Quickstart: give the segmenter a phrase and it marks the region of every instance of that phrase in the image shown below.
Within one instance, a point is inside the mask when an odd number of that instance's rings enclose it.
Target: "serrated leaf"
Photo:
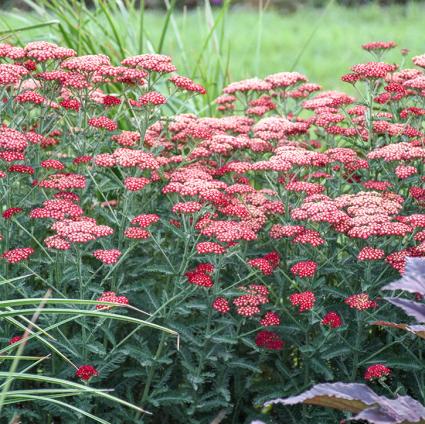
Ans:
[[[346,347],[336,348],[332,346],[326,351],[321,353],[321,357],[324,359],[329,360],[333,358],[338,356],[339,357],[352,354],[352,350],[350,348]]]
[[[231,367],[246,369],[247,369],[254,372],[259,373],[261,372],[261,369],[254,365],[248,362],[240,360],[235,360],[237,361],[232,361],[228,363],[228,366]]]
[[[223,336],[213,336],[212,338],[211,336],[211,341],[212,341],[216,343],[222,343],[227,344],[234,345],[238,343],[236,339],[234,338],[227,337]]]
[[[385,358],[385,365],[386,365],[391,368],[397,369],[412,370],[423,370],[423,363],[418,360],[415,362],[414,358],[410,359],[397,358],[399,357],[392,358],[387,356]]]
[[[332,371],[327,365],[315,358],[311,358],[312,368],[318,373],[323,375],[327,380],[331,380],[334,379],[334,375]]]
[[[156,273],[169,275],[173,275],[176,273],[173,271],[166,267],[162,267],[158,266],[159,267],[150,267],[142,268],[144,273]]]

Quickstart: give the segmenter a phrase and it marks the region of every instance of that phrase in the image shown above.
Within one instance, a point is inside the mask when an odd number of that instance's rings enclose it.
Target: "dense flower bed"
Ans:
[[[22,321],[1,319],[1,354],[11,354],[25,343],[25,355],[53,356],[31,365],[32,373],[78,381],[100,388],[114,388],[116,395],[153,413],[142,422],[169,423],[208,423],[218,416],[226,417],[224,422],[242,423],[258,418],[265,422],[335,422],[342,414],[307,407],[261,408],[267,398],[294,395],[316,383],[331,381],[382,383],[381,390],[409,394],[424,404],[423,345],[413,335],[368,324],[372,321],[407,321],[403,313],[381,299],[380,288],[404,271],[406,257],[425,257],[424,119],[425,111],[425,55],[413,58],[414,67],[381,62],[383,53],[396,43],[371,43],[362,47],[374,56],[374,61],[356,65],[342,79],[357,88],[357,99],[342,92],[326,91],[297,72],[287,72],[231,83],[216,101],[217,117],[200,117],[175,111],[192,96],[205,94],[204,87],[177,73],[170,57],[151,53],[126,58],[117,66],[105,55],[79,56],[72,50],[44,42],[33,42],[22,48],[0,43],[1,126],[0,131],[0,181],[2,216],[0,220],[1,284],[2,299],[41,298],[49,287],[56,299],[94,300],[105,303],[87,307],[106,315],[72,318],[43,310],[31,335],[22,340]],[[5,416],[12,417],[18,412],[22,422],[80,422],[74,411],[44,402],[23,402],[4,408]],[[141,423],[140,413],[85,395],[67,401],[110,422]],[[124,317],[137,316],[178,332],[180,347],[167,333],[106,318],[111,311]],[[31,383],[13,382],[13,388],[33,387]]]

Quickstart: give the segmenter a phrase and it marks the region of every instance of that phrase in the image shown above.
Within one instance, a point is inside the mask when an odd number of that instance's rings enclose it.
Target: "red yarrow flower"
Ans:
[[[221,297],[219,297],[215,299],[212,305],[213,308],[218,312],[222,314],[224,314],[230,311],[230,307],[228,302],[225,298]]]
[[[44,103],[46,99],[41,95],[38,93],[34,91],[29,90],[19,94],[15,97],[15,101],[19,103],[27,103],[40,104]]]
[[[313,277],[316,272],[317,268],[317,263],[313,262],[315,261],[307,260],[309,261],[303,261],[299,262],[292,266],[290,270],[293,274],[302,278],[304,278]]]
[[[2,215],[4,219],[9,219],[15,215],[22,212],[24,210],[21,208],[10,208],[6,210],[5,210]]]
[[[357,74],[362,78],[376,79],[377,78],[384,78],[388,73],[393,72],[397,69],[396,65],[393,65],[382,62],[367,62],[369,63],[355,65],[351,68],[353,72]]]
[[[169,81],[173,83],[176,87],[183,89],[187,91],[197,92],[201,94],[205,94],[206,93],[206,89],[200,85],[196,83],[189,78],[183,76],[177,75],[174,76],[170,78],[169,77]]]
[[[105,116],[101,116],[99,117],[95,117],[88,120],[88,125],[96,128],[103,129],[110,131],[115,131],[118,127],[117,123],[109,118]]]
[[[256,346],[264,348],[270,350],[281,350],[284,346],[284,342],[279,335],[270,331],[264,330],[257,333],[255,340]]]
[[[19,173],[24,174],[33,175],[34,173],[35,172],[33,167],[26,165],[14,164],[16,165],[11,165],[8,169],[9,172]]]
[[[13,337],[8,341],[9,346],[10,345],[11,345],[20,341],[21,339],[22,341],[22,336],[18,335]]]
[[[261,320],[260,323],[261,325],[266,327],[271,326],[276,326],[280,325],[280,318],[278,314],[274,312],[267,312]]]
[[[386,42],[379,41],[377,42],[370,42],[362,45],[363,49],[368,51],[383,50],[388,50],[393,48],[397,45],[394,41],[390,41]]]
[[[40,164],[42,168],[49,169],[62,170],[64,169],[64,165],[58,160],[50,159],[49,159],[42,161]]]
[[[387,376],[391,374],[391,369],[387,367],[382,364],[374,364],[376,365],[372,365],[367,368],[364,375],[364,379],[368,381],[372,381],[376,379],[380,379]]]
[[[357,257],[358,261],[362,261],[379,260],[384,258],[385,257],[385,253],[382,249],[369,247],[364,247],[359,253]]]
[[[153,91],[151,92],[146,93],[140,97],[138,101],[140,105],[145,105],[158,106],[167,103],[167,99],[161,94],[157,92]]]
[[[74,99],[67,99],[63,100],[58,104],[62,107],[66,109],[77,111],[79,111],[81,104],[78,100]]]
[[[146,239],[150,237],[150,233],[142,228],[136,227],[130,227],[126,229],[124,233],[125,237],[132,239]]]
[[[302,312],[307,311],[312,309],[315,303],[316,299],[314,294],[310,291],[306,291],[306,292],[299,293],[295,293],[289,296],[290,303],[294,306],[298,306],[299,308],[299,312]]]
[[[117,296],[115,292],[111,291],[107,292],[103,292],[101,296],[95,300],[102,302],[109,302],[114,303],[118,305],[127,305],[129,302],[127,297],[123,296]],[[112,306],[106,305],[98,305],[97,304],[96,309],[101,310],[107,309],[111,309]]]
[[[7,262],[12,263],[17,263],[27,259],[35,252],[33,248],[17,248],[5,252],[1,255]]]
[[[93,256],[105,264],[112,264],[116,263],[121,255],[121,251],[117,249],[103,250],[100,249],[93,252]]]
[[[341,326],[342,322],[341,318],[338,313],[334,312],[335,311],[330,311],[323,317],[322,321],[321,321],[323,325],[326,325],[332,328],[337,328]]]
[[[214,272],[214,265],[210,263],[201,263],[196,266],[196,271],[205,273],[210,274]]]
[[[198,202],[192,201],[190,201],[186,202],[179,202],[174,205],[171,211],[177,214],[184,214],[182,213],[189,214],[195,213],[198,211],[202,209],[202,205]]]
[[[118,97],[111,95],[105,95],[102,100],[103,105],[109,107],[113,106],[118,105],[122,102],[121,101]]]
[[[93,366],[89,365],[83,365],[78,368],[75,374],[75,376],[83,380],[87,381],[91,379],[91,378],[99,375],[98,371]]]
[[[201,272],[197,270],[193,271],[189,271],[184,274],[187,278],[189,283],[204,287],[212,287],[214,283],[209,275],[203,272]]]
[[[273,267],[271,263],[267,260],[263,258],[257,258],[249,260],[248,259],[248,264],[253,267],[258,269],[265,275],[271,275],[273,271]]]
[[[365,310],[371,308],[375,308],[377,305],[377,303],[369,298],[369,295],[366,293],[361,293],[359,294],[355,294],[350,296],[344,300],[344,304],[345,302],[350,308],[360,310],[360,311]]]
[[[201,242],[196,245],[196,249],[199,254],[224,254],[226,250],[225,248],[217,243],[213,242]]]
[[[126,177],[124,181],[124,185],[127,190],[132,191],[139,191],[143,189],[146,185],[150,183],[150,179],[143,177]]]
[[[281,258],[278,252],[273,251],[268,253],[263,256],[263,259],[267,260],[271,265],[273,268],[273,269],[277,268],[280,262]]]
[[[134,225],[138,225],[142,228],[145,228],[159,221],[160,217],[158,215],[154,214],[143,214],[135,217],[131,220],[131,224]]]

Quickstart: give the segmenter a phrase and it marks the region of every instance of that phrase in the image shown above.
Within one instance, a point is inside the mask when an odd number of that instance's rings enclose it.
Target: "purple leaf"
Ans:
[[[265,406],[272,404],[294,405],[300,403],[329,407],[345,411],[349,411],[358,414],[351,419],[356,420],[362,419],[374,424],[406,424],[422,422],[425,418],[425,407],[415,400],[407,396],[400,396],[395,399],[390,399],[378,395],[367,386],[363,384],[327,383],[317,385],[302,394],[284,399],[281,398],[266,402]]]
[[[364,420],[371,423],[378,424],[382,424],[395,423],[390,416],[389,416],[378,407],[371,407],[366,409],[350,419],[352,420]]]
[[[396,328],[411,332],[420,337],[424,339],[425,339],[425,326],[423,325],[410,325],[403,323],[397,323],[382,321],[376,321],[371,323],[371,325],[375,325],[380,326]]]
[[[425,339],[425,325],[411,325],[407,327],[407,330],[415,334],[424,339]]]
[[[411,423],[415,423],[419,422],[425,418],[425,407],[409,396],[399,396],[394,400],[383,397],[380,397],[379,406],[368,408],[352,418],[357,420],[362,419],[375,424],[388,424]]]
[[[382,290],[402,290],[407,291],[413,293],[420,293],[421,295],[425,295],[425,259],[421,258],[414,258],[408,257],[406,260],[406,268],[404,273],[401,279],[395,281],[383,287],[382,286]]]
[[[384,298],[388,301],[396,306],[400,307],[406,314],[414,318],[419,322],[425,322],[425,305],[420,303],[414,302],[406,299],[396,298]]]
[[[338,383],[327,383],[316,385],[311,389],[297,396],[290,397],[285,399],[281,398],[276,399],[266,402],[265,406],[278,403],[285,405],[291,405],[303,403],[322,406],[326,406],[345,411],[356,412],[360,412],[368,406],[376,404],[379,398],[374,392],[365,385],[356,383],[352,384]]]

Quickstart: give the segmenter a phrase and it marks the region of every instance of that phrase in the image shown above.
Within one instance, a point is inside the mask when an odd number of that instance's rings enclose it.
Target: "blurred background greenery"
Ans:
[[[400,48],[409,48],[409,53],[406,59],[425,52],[425,39],[419,36],[425,17],[425,2],[401,0],[250,0],[246,1],[208,0],[118,0],[114,1],[94,0],[87,2],[72,0],[32,0],[4,1],[0,14],[0,42],[23,44],[31,40],[44,39],[74,48],[79,54],[106,53],[117,63],[125,56],[148,52],[159,52],[171,55],[180,73],[194,78],[207,87],[209,94],[203,101],[206,108],[225,84],[231,81],[287,70],[296,70],[307,75],[312,82],[320,83],[327,89],[343,89],[350,91],[350,87],[338,80],[352,64],[370,60],[369,55],[361,49],[361,44],[370,41],[396,40],[399,47],[388,55],[387,60],[401,63]]]

